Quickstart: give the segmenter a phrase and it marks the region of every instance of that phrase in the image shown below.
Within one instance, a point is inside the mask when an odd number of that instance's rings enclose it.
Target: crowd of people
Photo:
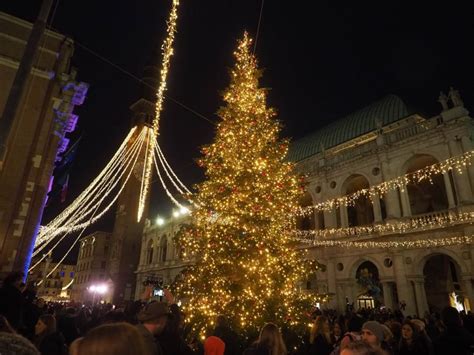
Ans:
[[[300,334],[304,342],[298,347],[287,348],[288,335],[273,323],[263,324],[257,339],[249,339],[250,343],[244,344],[241,337],[231,329],[224,315],[217,317],[214,329],[202,340],[186,332],[185,315],[177,304],[170,302],[131,302],[119,307],[108,304],[95,305],[48,303],[36,296],[34,290],[22,284],[23,274],[13,272],[3,282],[0,292],[0,354],[84,355],[128,354],[161,355],[275,355],[297,354],[306,355],[459,355],[474,354],[474,316],[470,313],[459,313],[455,308],[446,307],[439,313],[426,314],[422,317],[405,316],[399,311],[393,312],[386,309],[363,309],[356,312],[349,307],[343,315],[333,310],[315,310],[312,316],[312,323],[307,334]]]

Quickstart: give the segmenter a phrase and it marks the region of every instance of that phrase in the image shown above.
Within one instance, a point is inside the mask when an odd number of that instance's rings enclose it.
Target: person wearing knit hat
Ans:
[[[210,336],[205,340],[204,345],[204,355],[224,355],[225,347],[225,343],[219,338],[215,336]]]
[[[384,329],[379,322],[375,321],[368,321],[363,324],[361,333],[363,341],[371,346],[376,349],[381,348],[381,345],[384,339]]]

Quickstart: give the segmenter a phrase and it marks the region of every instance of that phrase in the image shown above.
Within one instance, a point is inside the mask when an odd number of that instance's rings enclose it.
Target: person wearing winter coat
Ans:
[[[56,328],[56,320],[54,316],[49,314],[44,314],[39,317],[38,321],[35,326],[35,337],[33,342],[38,349],[42,355],[63,355],[67,354],[67,347],[64,338],[61,333],[58,332]]]

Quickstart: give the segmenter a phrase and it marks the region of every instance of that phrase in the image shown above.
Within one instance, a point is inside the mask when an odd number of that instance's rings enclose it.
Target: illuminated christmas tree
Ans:
[[[260,72],[257,67],[257,62],[251,51],[251,40],[246,32],[235,53],[236,63],[231,72],[231,83],[223,95],[225,106],[218,111],[221,120],[218,124],[215,142],[203,148],[203,158],[198,162],[206,171],[206,180],[198,186],[198,193],[192,198],[199,204],[193,213],[193,224],[182,232],[178,241],[196,262],[183,273],[175,288],[176,295],[185,300],[184,310],[194,331],[203,335],[207,329],[212,327],[217,315],[224,314],[231,318],[232,324],[240,334],[250,335],[256,332],[265,322],[272,321],[281,325],[307,327],[308,314],[317,302],[323,301],[324,297],[300,291],[301,283],[313,274],[320,266],[317,262],[308,260],[296,249],[292,239],[295,228],[294,212],[303,193],[302,179],[293,172],[293,165],[285,160],[288,149],[288,141],[279,141],[280,124],[274,119],[275,111],[266,105],[266,90],[259,87]]]

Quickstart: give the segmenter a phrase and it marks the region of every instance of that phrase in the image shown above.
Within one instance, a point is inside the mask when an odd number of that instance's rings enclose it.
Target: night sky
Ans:
[[[434,115],[441,111],[437,100],[440,90],[447,91],[451,85],[459,90],[468,109],[474,108],[474,56],[472,46],[474,35],[474,1],[445,1],[438,5],[427,1],[319,1],[315,2],[266,0],[264,5],[256,55],[264,72],[262,85],[270,89],[268,98],[284,125],[283,135],[297,139],[388,94],[397,94],[411,107],[423,114]],[[167,95],[198,112],[214,123],[218,119],[215,113],[222,102],[220,94],[228,84],[228,70],[233,64],[232,50],[245,29],[255,36],[262,0],[181,0],[175,48],[169,78]],[[77,45],[72,65],[78,67],[78,79],[91,84],[84,106],[75,108],[81,119],[71,139],[82,138],[69,183],[69,195],[66,203],[53,205],[46,210],[44,223],[48,221],[78,195],[100,171],[116,150],[130,128],[130,107],[140,96],[140,83]],[[51,26],[139,78],[152,48],[162,43],[171,0],[111,1],[88,1],[59,1],[54,12]],[[186,184],[191,185],[202,179],[202,173],[194,162],[200,154],[199,147],[212,141],[214,125],[169,100],[165,100],[161,121],[160,144],[171,165]],[[1,1],[0,10],[33,21],[39,9],[40,0]],[[156,181],[153,185],[151,217],[170,215],[172,206]],[[112,214],[94,228],[111,229],[113,218]]]

